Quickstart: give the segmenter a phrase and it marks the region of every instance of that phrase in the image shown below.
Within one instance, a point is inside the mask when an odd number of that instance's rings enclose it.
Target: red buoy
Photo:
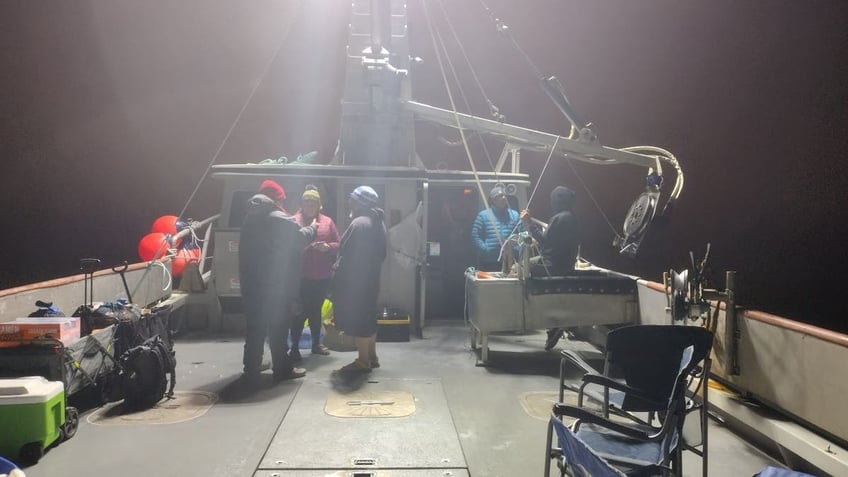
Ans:
[[[186,266],[190,263],[198,263],[202,252],[199,248],[187,248],[185,249],[180,249],[176,254],[172,261],[172,266],[171,271],[173,276],[177,277],[181,276]]]
[[[146,235],[141,239],[138,245],[138,253],[141,260],[148,261],[161,258],[166,254],[171,246],[170,244],[168,235],[160,232],[154,232]]]
[[[178,217],[174,215],[164,215],[157,218],[153,223],[151,229],[151,233],[161,233],[172,236],[176,235],[178,231],[182,230],[185,226],[185,222],[179,221]],[[179,239],[174,245],[175,248],[179,248],[183,239]]]

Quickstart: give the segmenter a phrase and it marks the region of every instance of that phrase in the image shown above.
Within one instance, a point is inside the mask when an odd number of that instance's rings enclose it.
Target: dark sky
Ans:
[[[610,246],[613,233],[587,195],[592,194],[617,229],[631,201],[642,191],[643,171],[629,166],[609,168],[575,165],[589,193],[562,160],[551,164],[540,183],[541,198],[557,184],[566,183],[579,193],[578,212],[584,227],[583,254],[598,264],[659,280],[663,269],[685,267],[689,250],[701,254],[709,241],[716,278],[728,269],[738,270],[742,304],[848,332],[842,274],[848,266],[842,242],[848,234],[845,209],[848,93],[848,1],[643,1],[487,0],[542,72],[559,76],[574,107],[597,126],[601,141],[608,146],[655,145],[674,151],[686,172],[686,185],[670,225],[652,228],[636,261],[619,257]],[[157,216],[179,212],[277,48],[283,45],[218,158],[219,163],[252,161],[318,150],[321,163],[330,159],[336,142],[349,2],[338,0],[248,2],[215,0],[140,2],[127,0],[29,1],[0,1],[4,27],[0,33],[0,134],[2,222],[0,288],[75,273],[81,256],[98,256],[107,264],[136,258],[136,244]],[[514,49],[496,32],[477,0],[443,1],[486,92],[512,123],[565,135],[568,126]],[[418,0],[409,2],[411,50],[426,61],[413,70],[413,92],[418,100],[447,108],[448,104]],[[417,150],[430,167],[440,161],[463,168],[466,161],[463,151],[427,141],[445,132],[421,125]],[[206,182],[187,210],[187,217],[204,218],[218,209],[218,183]],[[475,114],[486,114],[466,66],[458,68]],[[546,155],[525,153],[521,164],[537,179]],[[546,199],[537,201],[534,213],[547,215]],[[474,149],[480,167],[486,163],[479,146]]]

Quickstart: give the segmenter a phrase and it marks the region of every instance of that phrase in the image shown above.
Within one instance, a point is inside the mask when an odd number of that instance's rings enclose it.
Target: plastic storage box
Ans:
[[[399,312],[384,308],[382,314],[378,316],[377,325],[377,342],[406,342],[410,341],[410,317]]]
[[[16,345],[22,342],[46,337],[59,340],[66,346],[72,344],[80,338],[80,319],[76,317],[70,317],[50,318],[39,317],[35,318],[18,318],[14,321],[0,323],[0,345]]]
[[[41,376],[0,380],[0,428],[4,437],[0,440],[0,455],[12,458],[18,457],[25,462],[37,462],[43,454],[45,448],[57,441],[62,435],[62,429],[66,419],[64,384],[58,381],[49,381]]]

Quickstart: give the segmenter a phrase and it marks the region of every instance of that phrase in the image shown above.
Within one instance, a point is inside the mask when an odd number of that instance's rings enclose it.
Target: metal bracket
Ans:
[[[510,173],[520,173],[520,164],[521,146],[506,142],[495,167],[495,172],[498,173],[502,172],[503,167],[508,157],[511,157],[511,168]]]

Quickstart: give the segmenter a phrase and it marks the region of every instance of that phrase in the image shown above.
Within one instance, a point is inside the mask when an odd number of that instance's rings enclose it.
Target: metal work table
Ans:
[[[466,297],[468,316],[471,326],[471,344],[473,349],[481,348],[481,359],[484,364],[488,361],[488,334],[499,332],[518,332],[554,328],[567,328],[596,325],[638,323],[638,299],[635,278],[600,269],[576,270],[573,275],[558,277],[503,277],[500,273],[489,274],[494,278],[481,278],[475,273],[466,273]]]

